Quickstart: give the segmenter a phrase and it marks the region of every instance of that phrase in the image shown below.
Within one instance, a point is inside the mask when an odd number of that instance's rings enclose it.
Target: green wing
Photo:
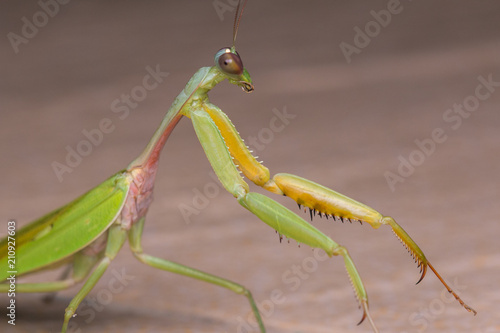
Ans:
[[[17,231],[15,239],[15,270],[18,276],[25,273],[42,268],[65,258],[77,252],[85,247],[107,230],[121,212],[130,184],[125,171],[121,171],[72,202],[46,215]],[[8,252],[8,241],[6,237],[0,243],[0,267],[7,268]],[[7,271],[11,269],[3,269],[0,273],[0,282],[8,276]]]

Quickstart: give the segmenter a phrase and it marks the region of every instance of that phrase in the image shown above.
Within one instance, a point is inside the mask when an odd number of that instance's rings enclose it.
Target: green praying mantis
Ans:
[[[258,193],[252,192],[240,173],[255,184],[275,194],[287,196],[296,202],[300,208],[309,209],[310,213],[334,219],[365,222],[376,229],[383,225],[389,226],[412,256],[420,269],[420,283],[429,267],[447,289],[465,309],[475,315],[476,311],[463,302],[432,266],[420,248],[393,218],[383,215],[370,207],[314,182],[291,174],[279,173],[271,177],[269,169],[256,160],[227,116],[208,99],[208,92],[223,80],[241,87],[247,93],[254,91],[252,80],[235,48],[236,35],[244,6],[237,5],[233,31],[233,45],[219,50],[215,55],[215,65],[199,69],[189,81],[183,91],[178,95],[145,149],[127,168],[118,172],[80,197],[25,226],[17,232],[15,238],[6,237],[0,243],[0,282],[0,292],[7,292],[9,288],[5,281],[9,276],[6,267],[12,263],[7,254],[9,247],[16,246],[15,268],[18,276],[66,265],[72,269],[61,280],[48,282],[16,284],[16,292],[57,292],[84,281],[83,286],[65,309],[62,333],[67,332],[69,320],[74,316],[79,305],[98,282],[127,239],[135,257],[147,265],[221,286],[247,298],[261,333],[266,331],[260,314],[251,292],[243,286],[229,280],[174,262],[143,253],[141,238],[147,212],[152,200],[152,194],[160,153],[169,136],[182,117],[190,118],[197,136],[212,167],[224,188],[236,198],[237,202],[275,230],[279,235],[324,251],[329,257],[341,256],[363,313],[360,323],[367,318],[374,332],[378,332],[369,311],[367,293],[360,276],[347,250],[290,210],[268,197]]]

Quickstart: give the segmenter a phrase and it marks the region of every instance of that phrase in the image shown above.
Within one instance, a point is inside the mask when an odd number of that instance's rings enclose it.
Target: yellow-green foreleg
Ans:
[[[463,302],[460,298],[449,286],[428,261],[423,252],[419,247],[400,225],[391,217],[383,215],[374,209],[333,190],[311,181],[291,174],[280,173],[271,178],[269,170],[254,158],[229,119],[220,109],[210,104],[206,104],[205,110],[219,130],[228,151],[244,175],[254,183],[274,193],[290,197],[301,207],[310,209],[311,217],[316,213],[322,216],[337,218],[343,220],[366,222],[376,229],[383,225],[389,225],[394,233],[407,249],[414,259],[421,271],[419,282],[424,278],[428,267],[432,270],[447,289],[460,303],[468,311],[476,314],[476,311]]]
[[[208,114],[222,136],[224,138],[225,146],[224,150],[228,151],[232,157],[234,163],[250,181],[275,193],[281,194],[277,188],[268,186],[268,182],[270,178],[270,174],[269,169],[260,163],[251,153],[227,115],[221,111],[218,107],[207,102],[204,106],[204,111]]]
[[[244,182],[237,169],[234,160],[227,147],[227,140],[225,141],[220,130],[209,114],[202,110],[197,110],[190,113],[193,125],[210,163],[225,188],[236,197],[239,203],[254,214],[280,234],[304,244],[323,249],[330,256],[343,256],[348,273],[357,297],[364,311],[362,322],[367,316],[374,330],[378,332],[370,316],[368,309],[368,299],[364,286],[351,258],[345,248],[336,243],[313,226],[285,207],[271,199],[261,194],[249,192],[248,185]]]

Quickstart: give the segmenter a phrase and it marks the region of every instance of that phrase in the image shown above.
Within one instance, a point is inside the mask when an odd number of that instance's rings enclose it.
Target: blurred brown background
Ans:
[[[245,95],[239,88],[223,82],[209,96],[232,120],[244,138],[254,137],[256,153],[273,172],[290,172],[318,181],[394,217],[419,244],[433,264],[479,313],[475,318],[450,299],[432,272],[417,287],[418,270],[390,230],[315,219],[314,224],[350,251],[368,290],[372,314],[381,332],[500,332],[499,250],[498,239],[500,228],[498,201],[500,73],[499,3],[495,1],[299,1],[249,1],[239,30],[237,48],[256,85],[255,93]],[[217,49],[231,44],[234,1],[122,1],[118,2],[74,1],[56,6],[54,1],[34,2],[3,1],[0,7],[1,46],[0,133],[1,139],[0,236],[5,234],[7,220],[16,219],[19,227],[80,195],[125,166],[141,152],[172,101],[198,67],[211,66]],[[371,332],[368,322],[356,327],[360,316],[341,258],[320,261],[308,247],[278,242],[276,234],[214,184],[210,168],[188,119],[182,120],[164,149],[144,236],[145,251],[220,275],[246,285],[266,310],[264,317],[268,332]],[[72,321],[73,332],[247,332],[249,307],[245,298],[215,286],[152,269],[135,261],[126,246],[90,295],[95,303],[85,303]],[[16,295],[17,318],[15,327],[8,325],[5,315],[0,321],[1,332],[58,332],[65,308],[79,287],[61,292],[51,305],[43,305],[40,294]],[[54,162],[64,163],[69,149],[83,148],[84,131],[96,130],[104,117],[110,119],[114,128],[59,180],[52,168]],[[144,76],[155,67],[168,74],[156,88],[140,96]],[[111,104],[124,105],[125,94],[141,97],[125,111],[114,113]],[[56,278],[53,272],[28,278],[39,282]],[[398,174],[398,167],[403,174],[391,188],[385,176]],[[294,117],[281,122],[272,119],[285,111]],[[190,207],[198,213],[184,218],[180,208]],[[296,211],[296,204],[274,197]],[[494,83],[482,88],[480,77]],[[348,62],[342,48],[353,51]],[[430,143],[433,131],[438,131],[437,142]],[[273,290],[278,290],[281,297],[275,300]],[[420,149],[415,140],[428,144]],[[367,27],[369,35],[360,35]],[[127,279],[117,280],[124,273]]]

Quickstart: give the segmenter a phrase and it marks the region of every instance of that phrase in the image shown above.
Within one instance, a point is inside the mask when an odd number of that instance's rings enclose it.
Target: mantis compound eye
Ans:
[[[238,76],[242,74],[244,69],[241,58],[236,51],[233,53],[230,48],[223,48],[218,51],[215,57],[215,61],[218,68],[225,73],[231,75],[238,75]]]

